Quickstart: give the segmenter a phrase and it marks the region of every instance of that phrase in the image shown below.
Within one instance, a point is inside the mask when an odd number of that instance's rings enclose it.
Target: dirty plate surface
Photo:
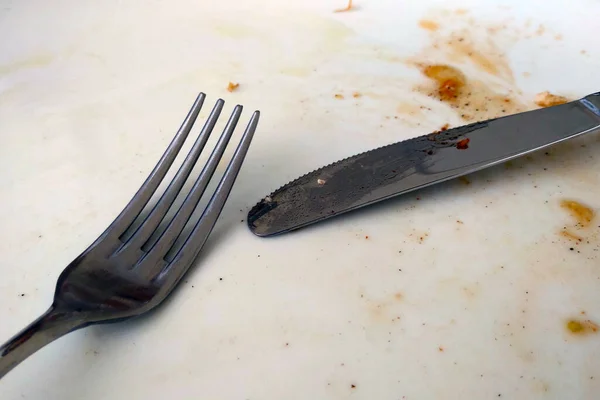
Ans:
[[[351,11],[335,13],[344,1],[190,1],[18,2],[2,0],[0,4],[0,46],[0,255],[0,340],[7,339],[48,307],[58,273],[106,227],[139,186],[171,138],[187,106],[199,90],[226,100],[226,114],[237,102],[264,113],[258,133],[220,221],[204,253],[170,301],[151,316],[120,324],[92,327],[63,338],[31,357],[0,382],[1,399],[95,399],[166,398],[273,399],[594,398],[600,389],[600,268],[599,251],[600,137],[593,134],[511,163],[277,238],[260,240],[247,231],[246,212],[263,196],[288,181],[325,164],[365,150],[451,126],[537,107],[534,97],[543,90],[572,99],[600,90],[600,51],[593,32],[600,3],[588,0],[573,1],[567,9],[562,1],[354,1]]]

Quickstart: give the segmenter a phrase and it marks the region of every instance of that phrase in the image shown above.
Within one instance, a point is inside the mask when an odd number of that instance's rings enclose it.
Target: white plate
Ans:
[[[445,1],[356,0],[354,12],[332,13],[344,0],[284,2],[263,0],[97,1],[4,1],[0,1],[0,255],[0,338],[7,339],[49,306],[58,273],[106,227],[141,183],[167,144],[198,91],[206,91],[210,103],[222,95],[228,113],[236,102],[246,106],[245,119],[256,108],[264,113],[256,139],[214,235],[191,273],[169,302],[151,317],[115,325],[93,327],[69,335],[37,353],[1,380],[1,399],[272,399],[595,398],[600,388],[600,335],[591,331],[577,336],[566,329],[569,320],[600,322],[599,220],[582,229],[559,204],[569,198],[597,208],[600,192],[598,135],[593,135],[468,178],[470,184],[452,182],[268,241],[251,236],[244,222],[247,210],[267,192],[323,164],[381,145],[430,132],[445,124],[465,124],[456,110],[422,94],[420,86],[431,85],[414,63],[448,63],[461,69],[481,94],[508,96],[522,108],[532,108],[535,94],[544,90],[574,98],[600,90],[600,49],[597,42],[598,1]],[[578,244],[559,233],[565,228],[584,239]],[[228,81],[240,82],[239,91],[226,92]],[[500,112],[495,99],[489,112]]]

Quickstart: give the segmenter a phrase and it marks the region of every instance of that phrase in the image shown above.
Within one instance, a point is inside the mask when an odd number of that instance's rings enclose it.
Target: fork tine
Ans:
[[[211,134],[223,108],[224,101],[220,98],[216,103],[200,133],[175,176],[151,212],[133,234],[131,238],[126,243],[121,252],[129,248],[139,249],[149,239],[172,205],[194,167],[208,139]]]
[[[184,201],[167,227],[158,240],[151,248],[147,257],[151,260],[148,265],[154,266],[158,260],[164,257],[178,238],[196,207],[200,199],[212,177],[218,165],[234,131],[242,111],[242,106],[238,105],[234,109],[232,114],[205,166]],[[153,275],[152,270],[149,274]]]
[[[255,111],[247,126],[240,142],[218,186],[199,220],[181,248],[167,268],[159,275],[158,279],[165,278],[172,284],[180,279],[197,256],[212,231],[230,193],[249,148],[250,144],[255,132],[260,116],[260,111]]]
[[[197,97],[177,133],[164,153],[148,177],[134,196],[123,210],[98,239],[95,243],[99,243],[111,235],[113,239],[118,239],[133,222],[148,202],[160,184],[176,157],[184,143],[201,109],[206,96],[201,92]]]

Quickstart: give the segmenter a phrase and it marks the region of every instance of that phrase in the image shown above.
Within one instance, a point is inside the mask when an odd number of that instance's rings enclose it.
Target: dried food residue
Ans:
[[[227,88],[228,91],[231,92],[235,91],[239,86],[239,83],[229,82]]]
[[[338,93],[339,94],[335,94],[334,97],[334,98],[339,99],[344,99],[344,96],[343,95]]]
[[[354,92],[353,95],[354,98],[357,98],[361,97],[361,94],[358,92]]]
[[[346,7],[339,9],[334,10],[334,12],[345,12],[349,11],[353,9],[353,2],[352,0],[348,0]]]
[[[547,91],[544,91],[536,95],[534,100],[535,104],[541,107],[550,107],[567,103],[569,99],[563,96],[553,94]]]
[[[325,184],[326,182],[326,180],[322,179],[318,178],[320,179],[317,179],[317,184],[321,186]]]
[[[571,200],[562,200],[561,203],[561,207],[569,211],[571,215],[577,222],[580,227],[586,227],[590,225],[595,216],[594,210],[588,206],[581,203],[577,201]]]
[[[566,327],[568,331],[574,334],[581,335],[592,333],[597,333],[600,328],[598,325],[590,320],[580,320],[572,319],[567,322]]]
[[[470,141],[470,139],[468,138],[464,138],[466,139],[463,139],[458,142],[457,141],[456,147],[457,149],[462,150],[468,149],[469,146],[468,145]]]

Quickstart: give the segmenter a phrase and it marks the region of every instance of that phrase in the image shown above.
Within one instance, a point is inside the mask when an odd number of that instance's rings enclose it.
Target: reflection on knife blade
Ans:
[[[600,92],[576,101],[553,107],[531,111],[467,125],[414,138],[362,153],[334,163],[305,175],[287,184],[266,197],[250,210],[248,217],[248,226],[257,236],[269,236],[294,230],[349,211],[418,189],[468,174],[509,160],[586,133],[600,130]]]

